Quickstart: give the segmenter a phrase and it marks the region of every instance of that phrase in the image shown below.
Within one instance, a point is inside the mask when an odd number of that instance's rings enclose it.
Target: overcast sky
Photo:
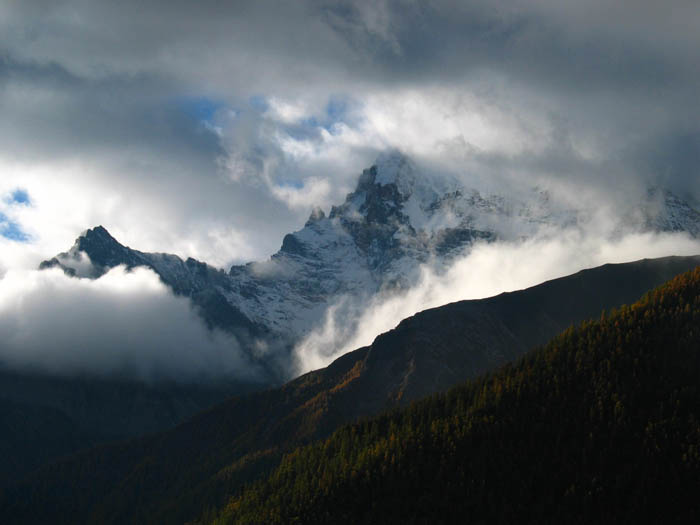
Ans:
[[[339,203],[380,150],[393,146],[427,162],[439,162],[483,178],[505,176],[528,182],[554,178],[590,187],[607,184],[620,194],[656,182],[697,197],[700,126],[700,9],[696,1],[634,2],[537,0],[477,2],[346,2],[185,1],[1,0],[0,9],[0,266],[33,266],[39,260],[69,247],[78,232],[101,223],[123,243],[145,250],[161,250],[199,258],[220,265],[267,257],[279,247],[284,232],[301,227],[312,206]]]

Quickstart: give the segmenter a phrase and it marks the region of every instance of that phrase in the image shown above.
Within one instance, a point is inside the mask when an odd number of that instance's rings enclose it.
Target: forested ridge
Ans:
[[[268,479],[250,485],[219,513],[210,512],[201,518],[201,523],[435,523],[444,522],[499,523],[698,523],[700,511],[700,267],[646,294],[640,301],[565,331],[545,346],[531,352],[512,365],[406,408],[339,429],[330,438],[288,453]]]

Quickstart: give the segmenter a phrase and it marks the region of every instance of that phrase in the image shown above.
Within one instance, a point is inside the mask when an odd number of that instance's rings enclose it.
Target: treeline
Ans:
[[[635,303],[568,330],[546,345],[496,372],[392,413],[341,428],[328,439],[289,453],[267,479],[250,485],[220,512],[202,516],[202,523],[482,523],[699,523],[700,515],[700,267],[672,280]]]

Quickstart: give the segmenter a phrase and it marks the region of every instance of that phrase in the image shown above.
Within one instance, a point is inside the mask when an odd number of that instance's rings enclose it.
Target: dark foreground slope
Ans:
[[[195,418],[171,431],[131,442],[104,447],[52,464],[5,492],[0,501],[0,511],[8,523],[44,523],[49,515],[53,523],[176,523],[196,518],[206,508],[218,508],[245,483],[277,465],[282,454],[298,445],[329,435],[340,425],[443,390],[514,359],[533,346],[543,344],[572,323],[599,317],[602,309],[634,301],[646,291],[700,263],[700,257],[675,257],[618,265],[607,265],[521,291],[477,301],[463,301],[423,312],[403,321],[397,328],[378,337],[372,345],[347,354],[324,369],[307,374],[280,388],[233,399]]]
[[[605,318],[568,330],[545,346],[496,372],[396,412],[340,429],[331,438],[289,453],[269,478],[248,488],[211,522],[218,525],[236,523],[699,523],[700,514],[700,267],[669,282],[630,307],[624,307]]]
[[[148,384],[141,381],[108,377],[63,377],[40,372],[4,370],[0,369],[0,486],[11,485],[36,468],[58,458],[101,443],[131,438],[169,429],[198,413],[235,395],[263,388],[258,383],[235,381],[202,384],[156,382]]]

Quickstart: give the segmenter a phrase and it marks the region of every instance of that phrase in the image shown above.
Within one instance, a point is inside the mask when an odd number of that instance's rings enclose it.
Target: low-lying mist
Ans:
[[[393,328],[402,320],[420,311],[460,300],[483,298],[536,285],[542,282],[608,263],[619,263],[671,255],[700,255],[700,241],[683,234],[640,233],[627,235],[617,240],[611,240],[572,229],[555,236],[537,237],[525,241],[482,243],[475,244],[445,272],[438,273],[429,265],[423,266],[420,277],[413,287],[399,293],[379,294],[367,304],[357,304],[346,298],[336,303],[327,311],[324,322],[295,347],[296,374],[323,367],[346,352],[371,344],[376,336]]]
[[[117,267],[95,280],[68,277],[60,269],[42,270],[8,270],[0,281],[0,362],[11,369],[30,370],[62,375],[118,376],[146,381],[171,381],[198,382],[235,379],[255,380],[259,372],[242,351],[233,336],[218,330],[210,330],[192,308],[188,299],[174,296],[151,269],[139,268],[129,271],[122,267]]]

